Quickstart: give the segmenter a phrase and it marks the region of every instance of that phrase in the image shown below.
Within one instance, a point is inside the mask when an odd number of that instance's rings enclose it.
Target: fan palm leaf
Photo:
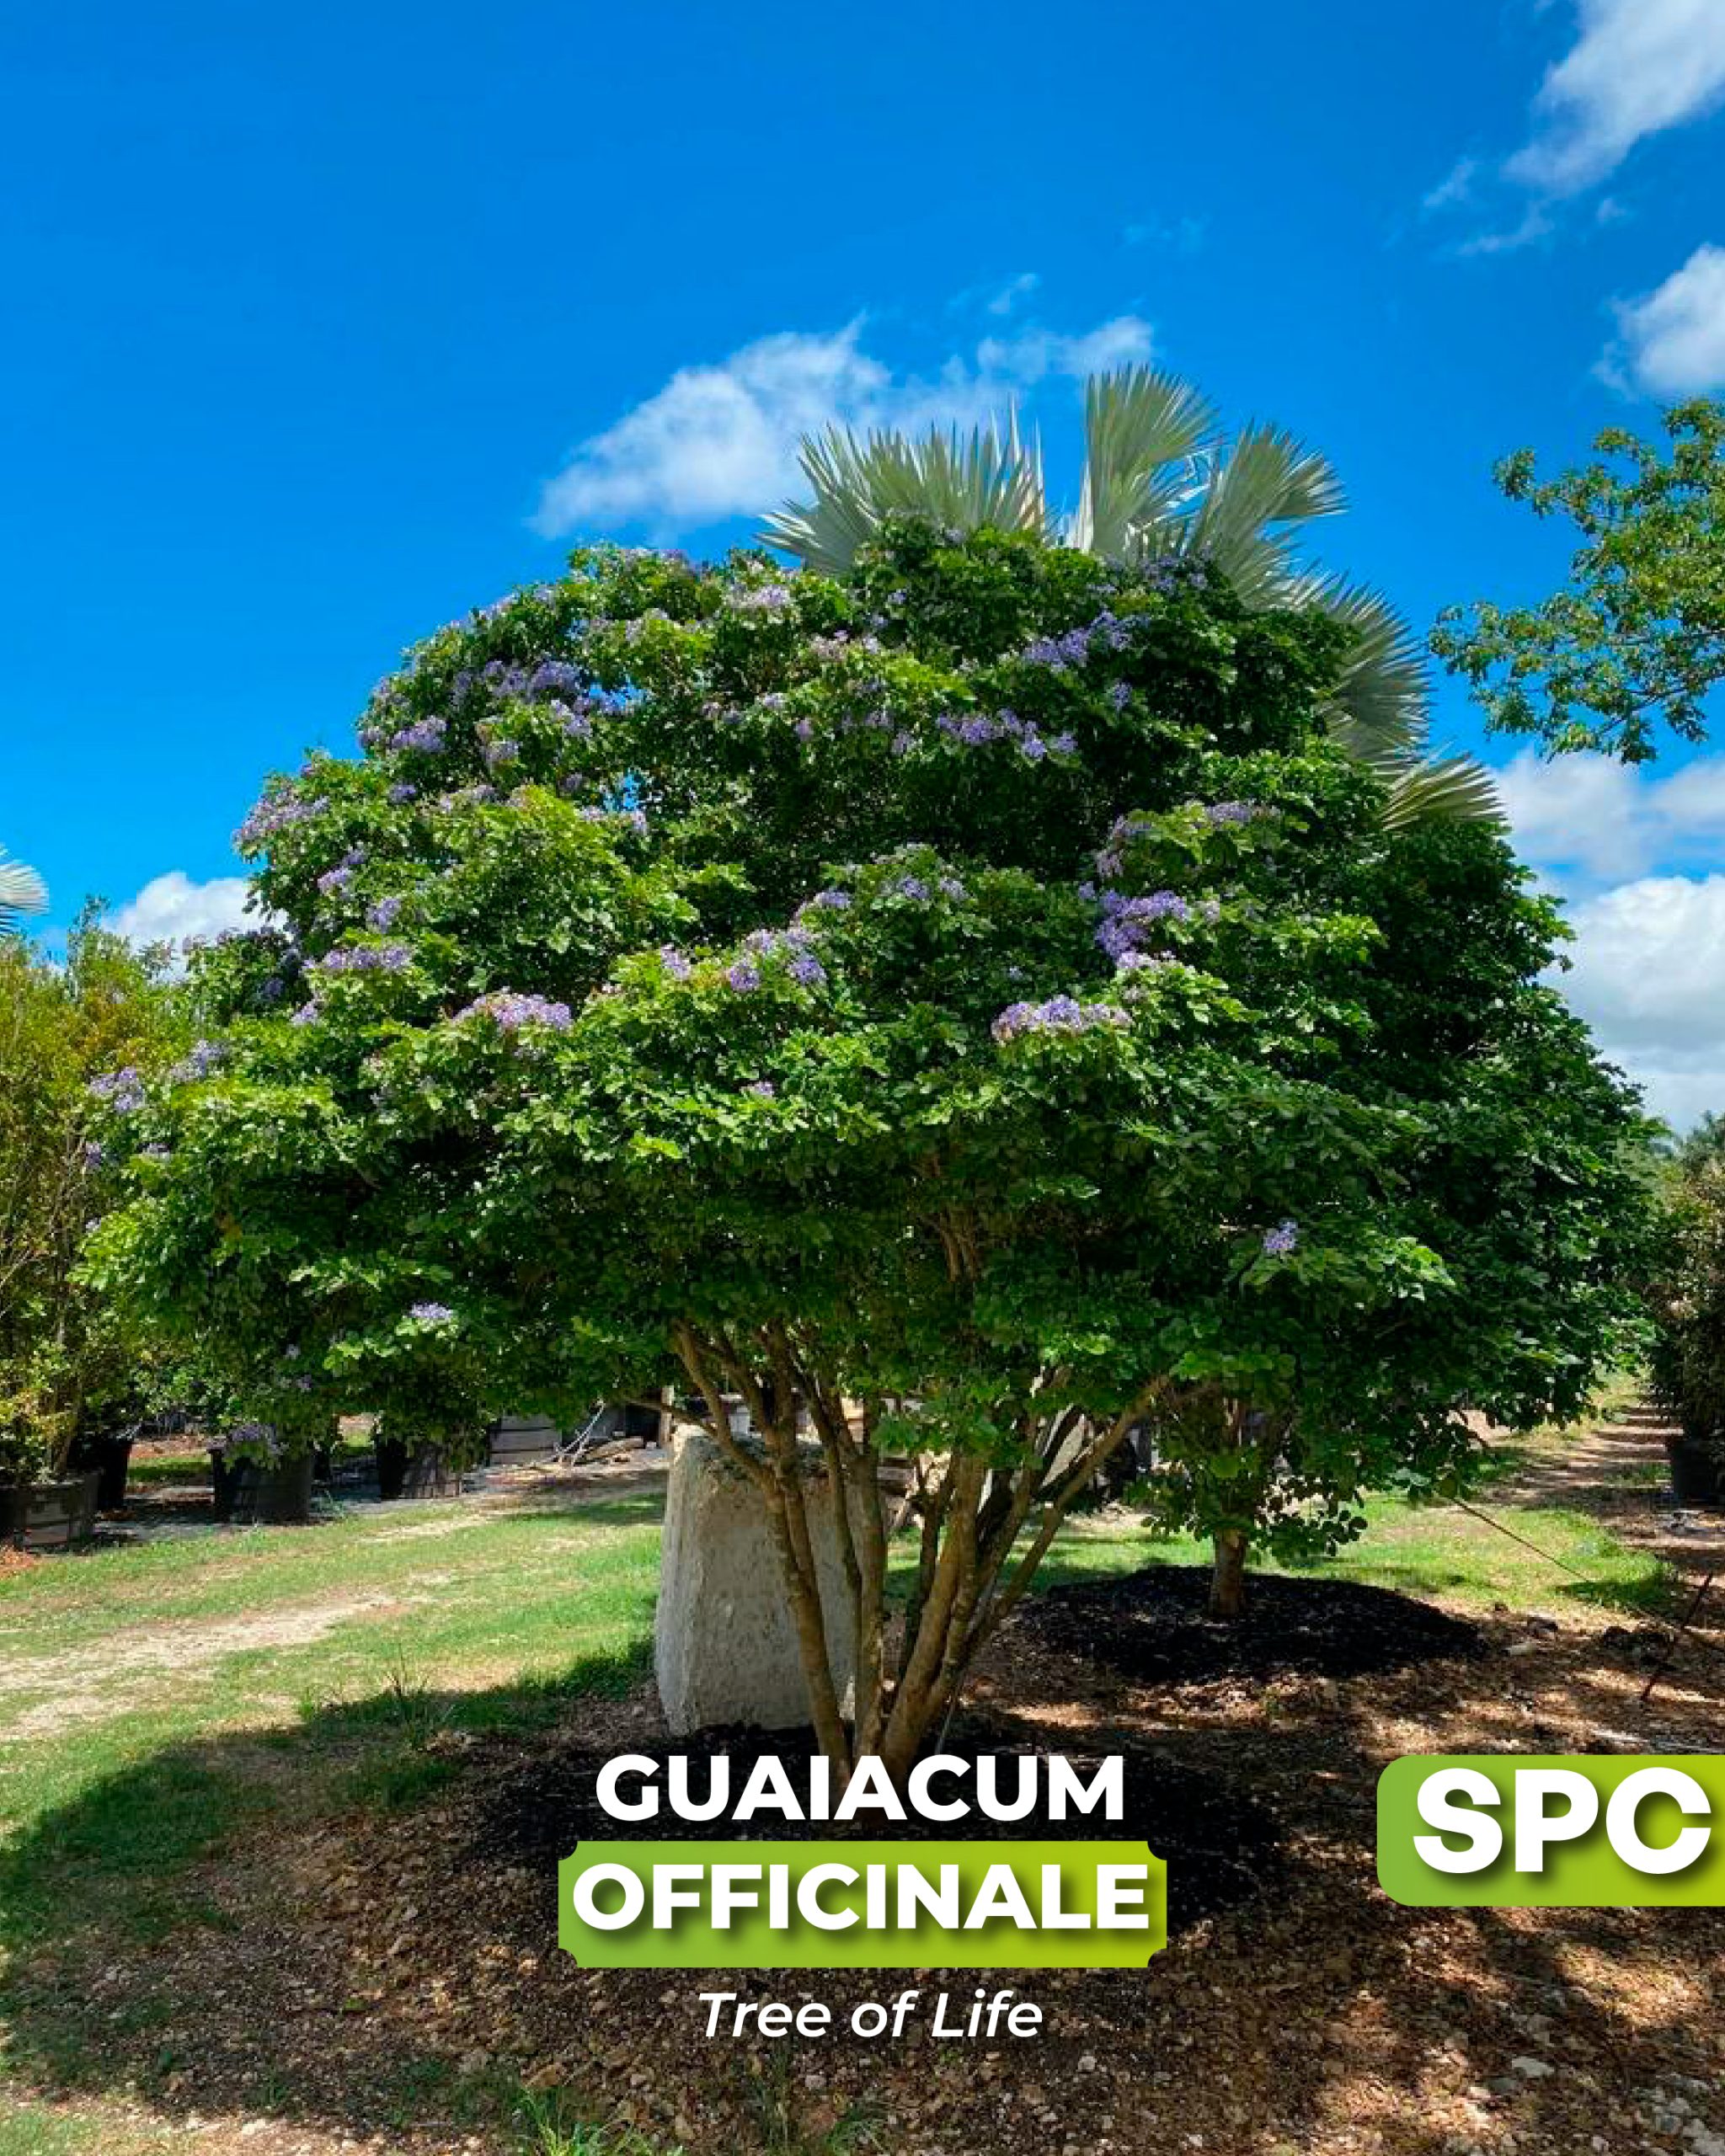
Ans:
[[[799,460],[812,496],[768,518],[761,536],[816,570],[842,574],[887,517],[911,514],[967,532],[985,527],[1033,532],[1109,558],[1135,562],[1178,552],[1213,561],[1248,607],[1321,606],[1354,632],[1331,701],[1333,735],[1386,780],[1391,825],[1429,814],[1503,821],[1490,774],[1466,756],[1427,759],[1429,689],[1423,649],[1382,595],[1305,565],[1300,556],[1306,527],[1344,508],[1343,489],[1330,462],[1282,429],[1255,422],[1226,440],[1213,407],[1187,382],[1135,365],[1089,378],[1084,389],[1086,460],[1076,512],[1057,530],[1048,512],[1039,446],[1021,441],[1014,413],[1004,434],[996,427],[911,438],[885,431],[858,437],[837,425],[803,442]]]
[[[44,911],[47,903],[47,890],[38,872],[22,863],[10,861],[0,848],[0,934],[19,934],[24,915]]]

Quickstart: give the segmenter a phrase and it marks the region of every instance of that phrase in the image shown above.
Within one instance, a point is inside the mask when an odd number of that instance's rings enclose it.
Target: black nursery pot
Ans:
[[[1667,1432],[1664,1441],[1670,1467],[1674,1496],[1680,1504],[1709,1508],[1725,1508],[1725,1473],[1717,1438],[1708,1438],[1686,1429],[1680,1433]]]
[[[291,1458],[269,1464],[245,1460],[227,1462],[221,1453],[211,1454],[216,1518],[237,1524],[302,1524],[309,1520],[313,1486],[314,1460],[309,1451]]]
[[[461,1485],[461,1473],[451,1469],[440,1449],[425,1444],[411,1449],[403,1443],[378,1439],[375,1442],[380,1500],[432,1497],[458,1493]]]
[[[97,1510],[104,1513],[119,1510],[125,1506],[130,1461],[134,1441],[132,1434],[109,1433],[80,1439],[74,1457],[74,1465],[85,1471],[93,1471],[98,1477]]]
[[[99,1478],[95,1470],[51,1482],[0,1486],[0,1544],[33,1552],[71,1549],[89,1540],[94,1530]]]

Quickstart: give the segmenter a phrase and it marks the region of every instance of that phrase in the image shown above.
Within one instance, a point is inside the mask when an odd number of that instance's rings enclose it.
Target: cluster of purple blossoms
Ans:
[[[1243,800],[1236,800],[1209,804],[1203,808],[1205,820],[1213,826],[1245,825],[1266,816],[1274,815],[1275,811],[1262,803]]]
[[[1278,1257],[1290,1255],[1297,1246],[1300,1241],[1300,1231],[1296,1223],[1291,1219],[1284,1219],[1274,1228],[1266,1232],[1263,1238],[1262,1246],[1265,1254]]]
[[[1131,699],[1132,692],[1130,686],[1124,681],[1117,681],[1111,686],[1107,693],[1108,702],[1117,712],[1123,712]]]
[[[681,980],[690,979],[693,969],[690,961],[676,947],[668,944],[660,947],[658,954],[665,971],[675,979]]]
[[[337,949],[312,962],[309,970],[322,976],[356,974],[369,973],[400,974],[413,963],[413,949],[404,943],[395,942],[376,946],[360,946]]]
[[[899,879],[891,888],[891,894],[906,898],[916,902],[926,902],[931,896],[930,886],[921,878],[912,875],[908,875]]]
[[[1131,1022],[1128,1013],[1117,1006],[1103,1003],[1084,1004],[1063,995],[1039,1004],[1018,1001],[1005,1008],[994,1021],[991,1031],[996,1043],[1005,1043],[1029,1033],[1077,1033],[1096,1030],[1127,1028]]]
[[[408,1314],[411,1318],[422,1323],[435,1325],[447,1322],[454,1318],[455,1313],[451,1306],[434,1299],[413,1304]]]
[[[332,868],[316,878],[318,890],[325,896],[333,896],[343,892],[352,880],[353,870],[350,866],[341,865]]]
[[[795,923],[783,930],[766,929],[754,931],[743,940],[742,954],[727,970],[726,981],[738,993],[753,993],[762,985],[761,961],[784,958],[790,977],[801,986],[814,988],[824,985],[828,979],[825,967],[810,947],[812,940],[809,929]]]
[[[1100,901],[1104,915],[1095,933],[1096,944],[1119,963],[1130,953],[1140,953],[1157,924],[1172,921],[1183,923],[1193,918],[1192,904],[1172,890],[1161,890],[1145,896],[1128,898],[1114,892],[1104,893]]]
[[[560,723],[563,732],[569,739],[585,741],[591,739],[593,731],[590,704],[584,699],[574,704],[554,699],[548,706],[548,713]]]
[[[242,849],[259,846],[280,831],[313,819],[328,808],[330,803],[326,796],[307,802],[290,793],[267,798],[255,804],[236,833],[237,842]]]
[[[538,995],[497,990],[479,998],[456,1014],[457,1022],[471,1017],[486,1017],[501,1031],[512,1033],[528,1025],[542,1025],[561,1033],[569,1031],[574,1021],[569,1004],[548,1000]]]
[[[513,739],[505,738],[486,742],[482,748],[483,759],[489,769],[495,770],[501,766],[519,760],[520,745]]]
[[[799,925],[809,913],[825,910],[840,911],[849,910],[853,903],[852,894],[841,889],[826,889],[817,893],[798,907],[793,921]]]
[[[141,1074],[135,1066],[127,1065],[117,1071],[97,1076],[89,1081],[86,1090],[92,1097],[106,1102],[120,1113],[133,1113],[145,1107],[146,1097]]]
[[[1050,739],[1044,739],[1033,722],[1024,720],[1007,708],[996,715],[973,714],[963,717],[944,713],[936,722],[939,730],[966,747],[981,746],[997,741],[1010,741],[1027,760],[1039,763],[1050,755],[1065,758],[1076,753],[1076,737],[1065,731]]]
[[[583,690],[583,673],[581,669],[572,662],[562,659],[547,659],[540,663],[528,676],[525,686],[526,695],[533,699],[555,699],[580,696]]]
[[[777,1087],[772,1081],[760,1080],[750,1083],[745,1090],[751,1097],[769,1101],[777,1097]]]
[[[296,1027],[304,1027],[316,1022],[322,1016],[322,1009],[314,997],[290,1014],[290,1023]]]
[[[202,1081],[227,1059],[227,1051],[223,1044],[201,1038],[195,1043],[185,1058],[173,1068],[169,1075],[173,1081],[181,1083]]]
[[[735,612],[781,615],[793,604],[793,596],[789,588],[782,583],[773,582],[760,586],[729,591],[726,601]]]
[[[457,809],[465,807],[493,803],[498,799],[496,789],[491,786],[482,782],[442,794],[438,798],[440,807],[446,809]]]
[[[403,782],[391,785],[387,791],[387,799],[393,805],[403,805],[418,798],[419,789],[409,782]]]
[[[1026,662],[1060,671],[1083,665],[1097,648],[1119,652],[1131,642],[1132,627],[1105,609],[1089,623],[1070,630],[1057,637],[1036,638],[1020,654]]]
[[[399,895],[389,895],[371,906],[366,917],[368,924],[372,929],[385,933],[393,927],[405,900]]]
[[[398,750],[410,750],[430,754],[441,752],[446,745],[446,722],[442,717],[432,716],[418,720],[400,729],[390,737],[388,746]]]
[[[93,1169],[101,1166],[105,1158],[105,1149],[99,1142],[88,1141],[81,1147],[81,1157],[84,1166]]]

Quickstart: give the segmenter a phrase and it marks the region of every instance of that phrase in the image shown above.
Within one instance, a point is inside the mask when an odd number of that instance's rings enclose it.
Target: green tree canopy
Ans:
[[[1124,566],[1029,536],[953,533],[889,523],[841,577],[608,549],[432,637],[371,699],[355,760],[320,756],[270,787],[241,835],[277,925],[206,954],[194,979],[213,1049],[206,1068],[115,1101],[115,1142],[134,1149],[136,1197],[103,1228],[95,1268],[153,1327],[195,1346],[250,1414],[286,1422],[364,1406],[451,1431],[508,1407],[559,1412],[677,1383],[758,1492],[779,1551],[822,1743],[906,1764],[1020,1593],[1090,1473],[1140,1428],[1155,1445],[1157,1503],[1218,1537],[1228,1571],[1250,1540],[1290,1550],[1355,1533],[1366,1488],[1440,1489],[1466,1467],[1470,1404],[1514,1422],[1577,1404],[1615,1339],[1641,1187],[1622,1161],[1637,1111],[1548,986],[1557,921],[1488,828],[1452,821],[1386,825],[1383,782],[1331,739],[1329,693],[1348,638],[1323,607],[1248,608],[1202,561]],[[843,1554],[863,1661],[855,1726],[841,1723],[802,1497],[798,1417],[851,1497]],[[914,1459],[922,1562],[900,1637],[887,1625],[880,1456]],[[738,1447],[725,1410],[745,1400],[761,1444]]]
[[[1674,406],[1664,415],[1669,450],[1615,428],[1597,438],[1596,461],[1541,481],[1531,450],[1519,451],[1497,467],[1497,480],[1509,499],[1526,503],[1538,517],[1567,516],[1580,536],[1567,585],[1536,606],[1507,608],[1489,602],[1446,610],[1433,638],[1434,650],[1471,683],[1494,729],[1535,735],[1551,750],[1594,750],[1637,764],[1656,755],[1660,726],[1690,744],[1706,738],[1708,701],[1725,676],[1725,407],[1705,398]]]
[[[160,954],[137,953],[99,926],[89,909],[72,932],[64,963],[14,938],[0,942],[0,1480],[58,1465],[76,1434],[118,1420],[139,1398],[140,1370],[103,1303],[77,1282],[77,1268],[91,1221],[104,1204],[113,1177],[96,1130],[112,1100],[141,1098],[145,1069],[166,1065],[180,1040],[174,987],[165,979]]]

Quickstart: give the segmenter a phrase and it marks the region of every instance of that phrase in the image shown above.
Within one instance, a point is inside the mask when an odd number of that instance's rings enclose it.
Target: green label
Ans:
[[[1143,1842],[587,1842],[558,1865],[558,1943],[585,1967],[724,1968],[1140,1967],[1166,1943],[1166,1868]]]
[[[1418,1907],[1587,1908],[1725,1905],[1725,1758],[1718,1755],[1490,1755],[1403,1757],[1386,1768],[1377,1784],[1378,1877],[1385,1891],[1400,1903]]]

